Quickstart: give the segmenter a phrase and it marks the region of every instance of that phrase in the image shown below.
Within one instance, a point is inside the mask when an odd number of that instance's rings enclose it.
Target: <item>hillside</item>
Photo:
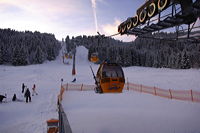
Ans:
[[[90,57],[92,53],[98,53],[101,62],[106,59],[112,62],[116,62],[122,66],[141,66],[159,68],[187,69],[192,68],[200,68],[200,45],[198,42],[185,40],[170,40],[169,37],[173,38],[177,35],[175,33],[171,33],[159,32],[161,33],[150,34],[143,37],[136,38],[136,40],[132,42],[124,42],[113,39],[108,37],[102,36],[80,36],[69,38],[67,36],[65,40],[68,51],[69,51],[76,45],[80,46],[82,45],[89,49],[89,53],[88,57]],[[157,39],[153,37],[162,38],[164,39]]]
[[[21,32],[9,29],[0,29],[0,64],[7,64],[16,66],[20,66],[34,64],[42,64],[44,61],[49,60],[49,61],[54,60],[58,56],[60,48],[61,48],[60,43],[55,37],[53,34],[44,33],[36,32],[38,31],[33,32],[29,31]]]

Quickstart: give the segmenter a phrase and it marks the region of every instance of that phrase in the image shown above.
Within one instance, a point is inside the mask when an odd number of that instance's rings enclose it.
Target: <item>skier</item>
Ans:
[[[27,88],[24,96],[26,97],[26,103],[28,103],[28,101],[31,102],[31,94],[29,90],[29,88]]]
[[[35,89],[36,89],[36,85],[34,83],[32,90],[32,96],[34,96],[34,94],[38,95],[38,94]]]
[[[76,78],[75,77],[72,81],[72,82],[76,82]]]
[[[12,101],[16,101],[17,99],[16,94],[14,94],[12,100]]]
[[[23,82],[22,87],[22,93],[24,93],[25,86]]]

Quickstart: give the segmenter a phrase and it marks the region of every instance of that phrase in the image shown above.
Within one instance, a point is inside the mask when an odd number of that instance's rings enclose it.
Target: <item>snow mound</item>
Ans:
[[[88,58],[88,48],[87,50],[84,46],[80,46],[76,48],[76,64],[88,64],[89,63]]]

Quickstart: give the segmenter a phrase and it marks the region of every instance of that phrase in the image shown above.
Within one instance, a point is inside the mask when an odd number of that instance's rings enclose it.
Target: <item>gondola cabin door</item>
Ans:
[[[101,64],[97,73],[97,78],[99,82],[99,87],[102,91],[102,93],[121,93],[123,89],[125,81],[124,74],[122,69],[118,64],[114,63],[104,63],[102,64]]]

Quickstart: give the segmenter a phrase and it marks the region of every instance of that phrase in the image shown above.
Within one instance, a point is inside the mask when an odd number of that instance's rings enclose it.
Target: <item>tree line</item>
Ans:
[[[27,31],[23,32],[19,32],[14,30],[8,29],[0,29],[0,64],[11,64],[16,66],[20,65],[39,64],[43,63],[46,60],[50,60],[48,61],[54,60],[59,53],[61,46],[60,42],[57,40],[53,34],[44,33],[36,32],[38,31],[33,32]]]
[[[119,41],[109,37],[101,36],[81,36],[73,37],[70,39],[68,35],[65,40],[68,50],[76,46],[83,45],[89,50],[88,57],[89,60],[92,53],[97,52],[100,60],[99,63],[105,60],[109,60],[111,62],[115,62],[123,66],[141,66],[150,67],[163,68],[161,67],[168,68],[182,69],[195,68],[200,68],[200,42],[190,41],[186,39],[174,40],[170,40],[170,37],[176,36],[175,33],[166,33],[162,32],[160,33],[150,34],[145,37],[138,37],[135,41],[131,42],[125,42]],[[155,37],[164,38],[166,39],[155,39]]]

